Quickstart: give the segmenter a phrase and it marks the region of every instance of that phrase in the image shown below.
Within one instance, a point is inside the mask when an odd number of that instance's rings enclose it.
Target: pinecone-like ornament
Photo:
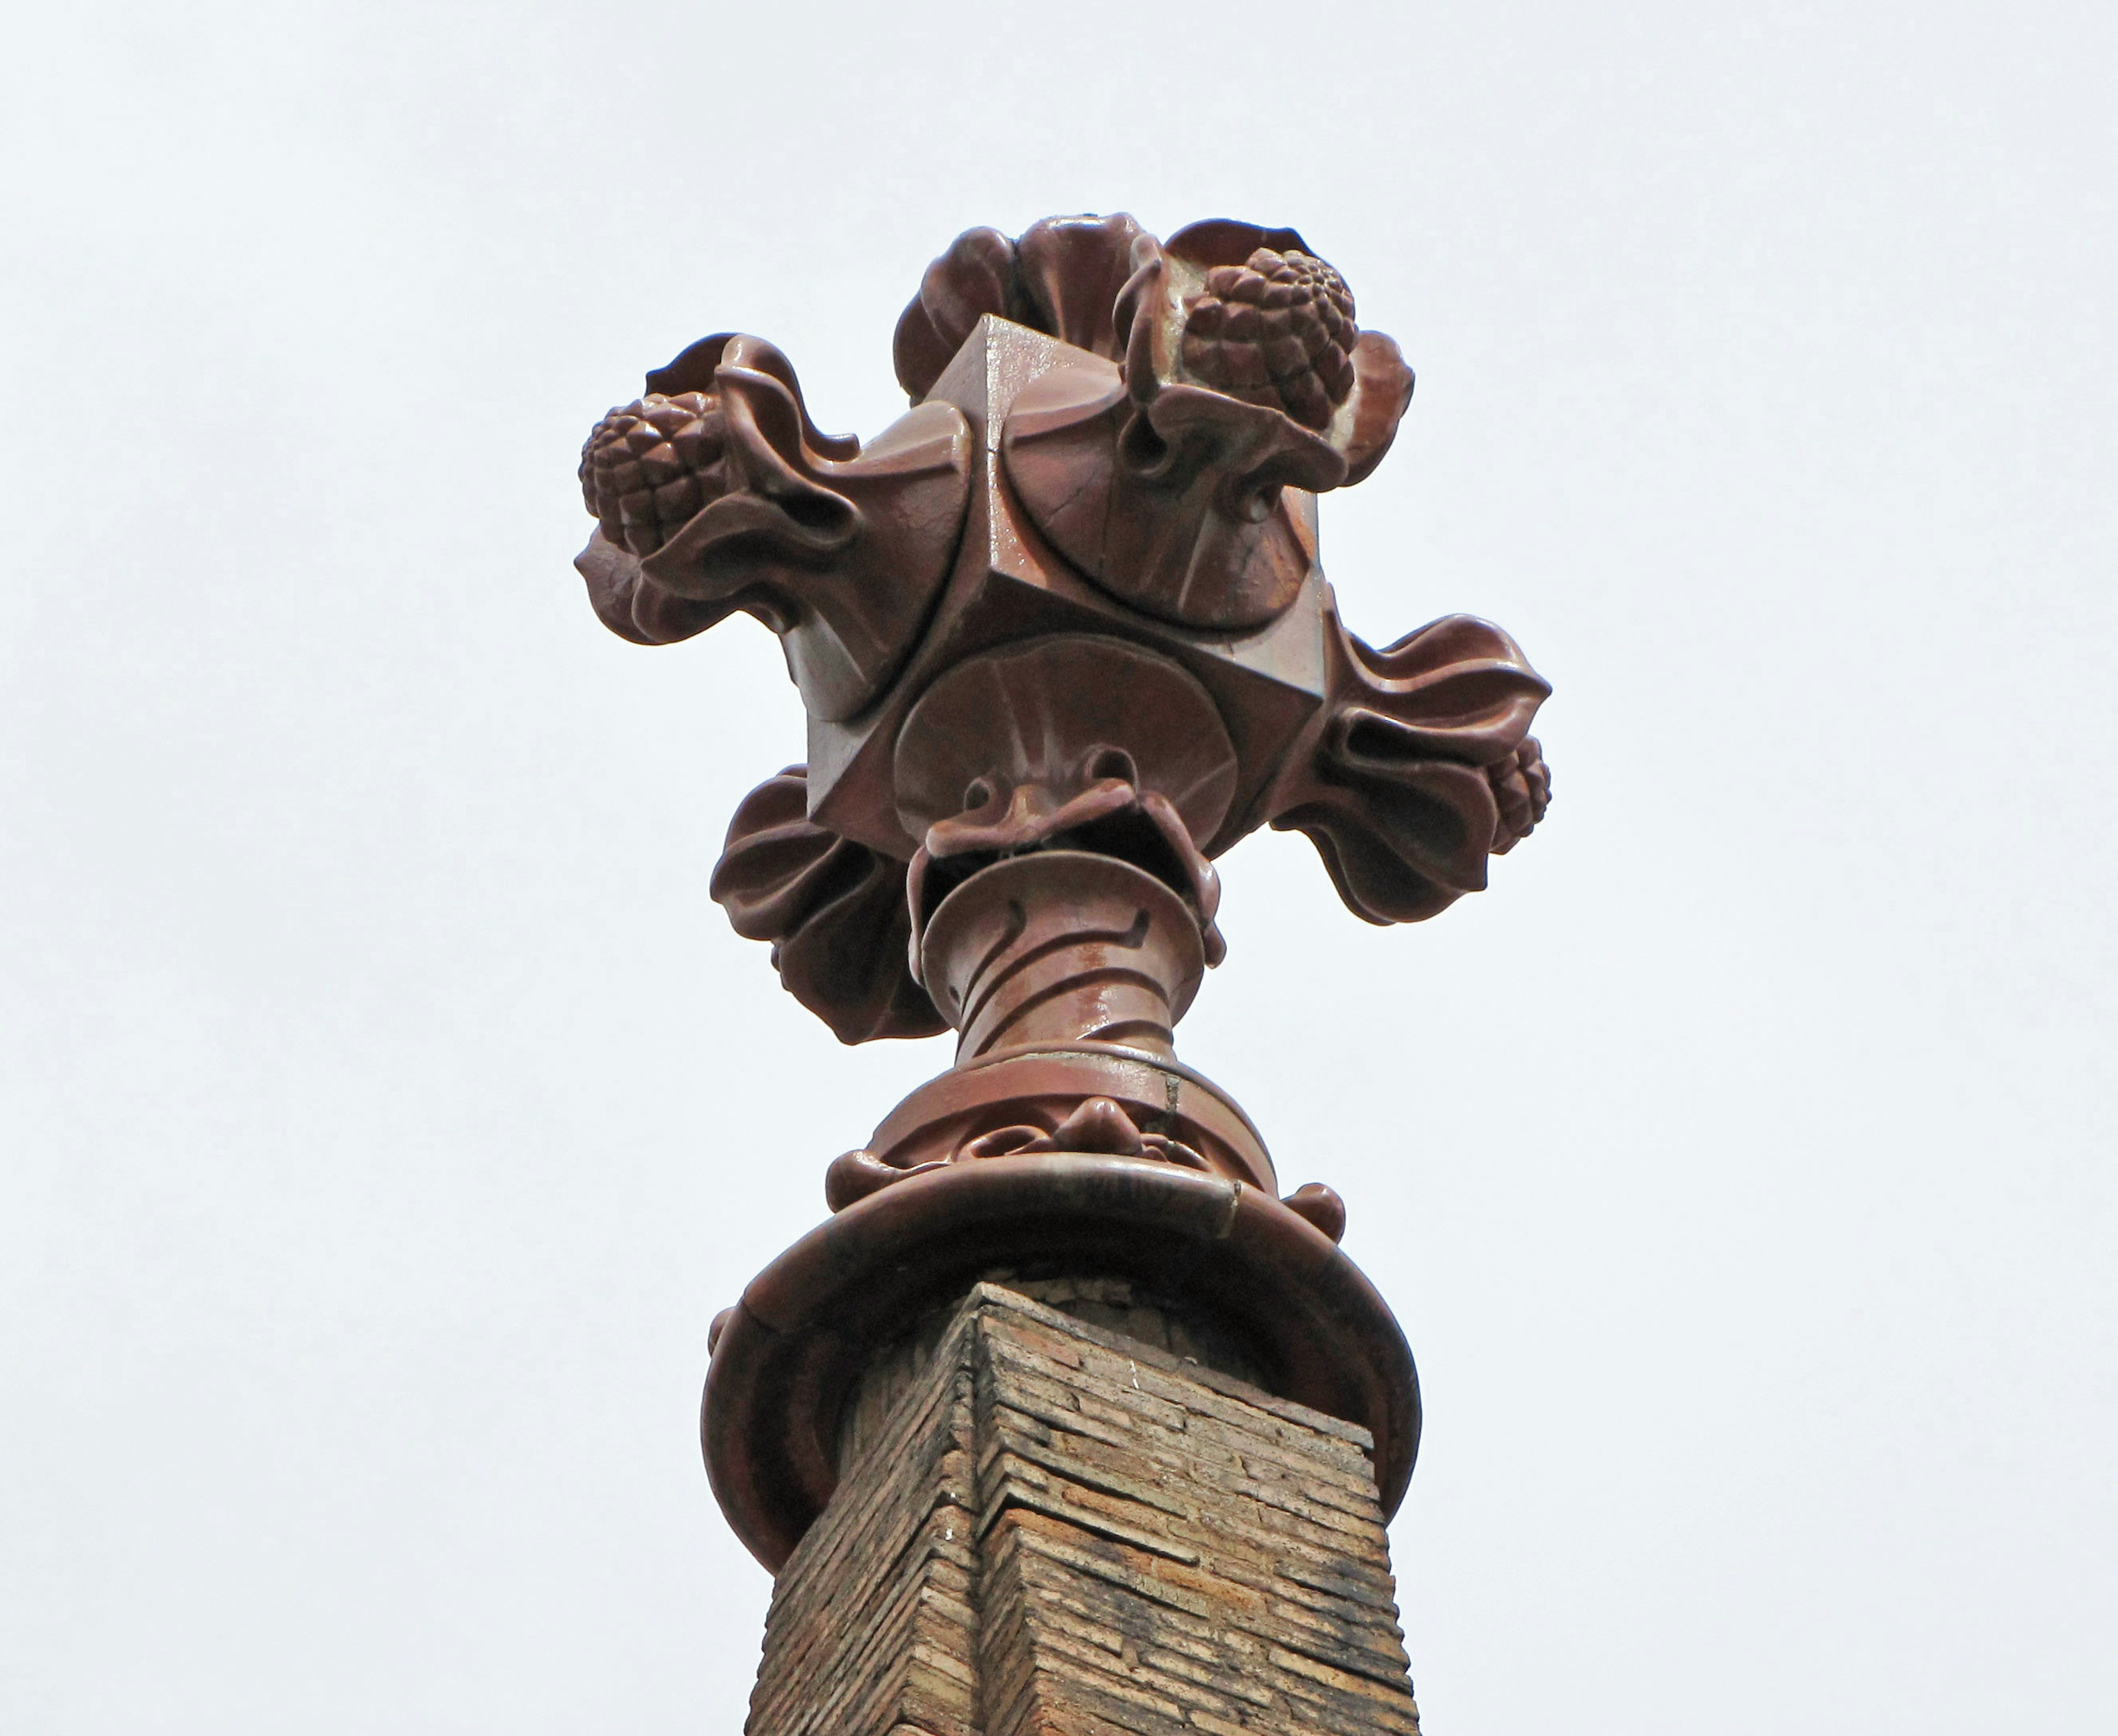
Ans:
[[[1305,252],[1259,248],[1242,266],[1218,266],[1206,274],[1203,291],[1187,301],[1181,353],[1184,368],[1200,381],[1240,400],[1281,410],[1306,428],[1323,431],[1353,391],[1356,377],[1349,354],[1358,336],[1351,291],[1332,266]]]
[[[1498,818],[1491,853],[1504,854],[1532,831],[1547,810],[1551,798],[1550,772],[1542,756],[1540,743],[1534,737],[1527,737],[1509,755],[1486,767],[1486,775],[1492,788],[1498,809]]]
[[[723,455],[719,401],[706,394],[689,391],[673,397],[651,392],[630,405],[613,410],[598,423],[583,447],[579,472],[586,507],[599,521],[605,538],[643,558],[658,550],[687,522],[722,491],[708,475]]]

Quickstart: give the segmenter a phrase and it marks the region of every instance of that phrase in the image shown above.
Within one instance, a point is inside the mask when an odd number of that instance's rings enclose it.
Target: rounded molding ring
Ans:
[[[733,1529],[767,1569],[777,1572],[830,1500],[838,1481],[835,1442],[845,1402],[872,1355],[987,1275],[1042,1268],[1127,1277],[1211,1314],[1251,1357],[1274,1394],[1368,1428],[1385,1515],[1401,1502],[1417,1454],[1421,1416],[1416,1369],[1401,1328],[1367,1278],[1322,1232],[1265,1192],[1221,1176],[1126,1158],[1047,1154],[960,1162],[907,1178],[851,1206],[804,1236],[756,1278],[724,1318],[710,1365],[701,1414],[701,1444],[715,1496]]]
[[[1089,1096],[1104,1096],[1119,1104],[1144,1130],[1167,1134],[1200,1151],[1214,1171],[1278,1194],[1277,1173],[1262,1137],[1240,1105],[1205,1076],[1170,1057],[1123,1046],[1085,1042],[1033,1045],[993,1052],[936,1077],[918,1088],[890,1111],[874,1132],[867,1147],[879,1160],[899,1169],[950,1157],[973,1136],[1013,1121],[1036,1118],[1040,1109],[1053,1126]]]

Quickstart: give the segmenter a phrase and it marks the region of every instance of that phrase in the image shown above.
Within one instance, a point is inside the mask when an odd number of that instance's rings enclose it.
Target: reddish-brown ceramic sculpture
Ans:
[[[710,890],[742,934],[769,942],[784,984],[846,1042],[957,1031],[958,1059],[826,1170],[830,1220],[768,1268],[717,1324],[703,1425],[709,1466],[728,1518],[760,1558],[776,1566],[831,1493],[838,1410],[865,1359],[984,1275],[1040,1269],[1121,1275],[1205,1315],[1287,1395],[1368,1425],[1386,1508],[1400,1498],[1416,1448],[1419,1410],[1410,1355],[1387,1308],[1336,1247],[1345,1208],[1314,1183],[1282,1199],[1264,1141],[1231,1098],[1176,1059],[1172,1029],[1223,951],[1214,858],[1260,825],[1304,831],[1350,910],[1376,924],[1425,919],[1468,891],[1543,816],[1550,780],[1529,724],[1548,689],[1505,633],[1471,617],[1445,617],[1377,650],[1347,632],[1317,562],[1316,496],[1365,478],[1387,453],[1413,383],[1394,342],[1358,326],[1352,290],[1296,232],[1214,220],[1160,241],[1123,216],[1053,218],[1015,238],[973,229],[932,264],[896,328],[895,367],[913,407],[872,443],[818,433],[787,358],[756,337],[714,336],[648,377],[646,394],[596,425],[580,473],[597,530],[577,562],[605,624],[642,644],[669,643],[747,610],[779,633],[809,720],[809,759],[763,783],[738,809]]]

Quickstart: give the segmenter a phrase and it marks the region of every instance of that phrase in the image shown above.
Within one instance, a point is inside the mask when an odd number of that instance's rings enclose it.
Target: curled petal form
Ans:
[[[827,1205],[834,1213],[908,1177],[943,1168],[943,1160],[937,1160],[901,1168],[884,1163],[865,1149],[845,1152],[826,1166],[825,1193]]]
[[[1412,395],[1414,377],[1392,339],[1355,326],[1353,299],[1341,277],[1293,230],[1215,219],[1188,226],[1160,245],[1149,241],[1135,250],[1140,266],[1120,298],[1128,389],[1159,432],[1154,405],[1169,388],[1187,387],[1275,410],[1330,449],[1338,461],[1329,480],[1302,480],[1297,485],[1317,490],[1357,483],[1371,472],[1387,451]]]
[[[711,393],[718,387],[719,369],[724,362],[770,375],[785,387],[799,414],[803,442],[825,458],[843,461],[857,456],[861,445],[856,436],[830,436],[821,433],[811,421],[794,368],[785,354],[769,341],[741,333],[714,334],[691,345],[664,367],[649,373],[645,382],[649,392],[675,396],[689,392]]]
[[[955,1156],[959,1161],[1053,1153],[1095,1154],[1174,1163],[1182,1167],[1204,1171],[1211,1167],[1195,1149],[1162,1134],[1142,1132],[1124,1108],[1107,1097],[1091,1097],[1082,1102],[1053,1128],[1028,1123],[1010,1125],[978,1135],[960,1147]]]
[[[1206,962],[1217,966],[1226,956],[1226,943],[1215,922],[1221,894],[1218,872],[1199,849],[1177,809],[1163,795],[1114,776],[1064,794],[1034,784],[996,793],[983,807],[933,825],[909,866],[908,901],[916,919],[909,951],[916,957],[919,944],[918,927],[948,890],[978,868],[1008,856],[1041,848],[1086,848],[1145,867],[1182,896],[1198,919]]]
[[[742,605],[733,602],[707,603],[676,595],[647,581],[636,556],[608,539],[599,527],[574,563],[586,585],[591,605],[603,624],[615,633],[639,645],[654,646],[674,643],[709,630]]]
[[[1114,360],[1121,352],[1123,340],[1113,325],[1117,299],[1135,270],[1134,248],[1145,233],[1129,214],[1104,216],[1082,215],[1047,219],[1034,225],[1017,242],[1017,273],[1028,317],[1023,322],[1094,354]]]
[[[1086,575],[1125,601],[1164,619],[1209,630],[1260,627],[1292,607],[1314,564],[1306,496],[1364,478],[1386,452],[1412,394],[1413,376],[1391,339],[1355,326],[1352,291],[1295,232],[1219,220],[1190,227],[1165,244],[1135,232],[1129,245],[1134,268],[1114,302],[1110,350],[1117,365],[1088,355],[1033,381],[1016,398],[1001,439],[1009,478],[1038,528]]]
[[[811,420],[791,364],[773,345],[738,334],[705,339],[648,377],[649,395],[600,422],[584,451],[581,479],[599,529],[577,562],[600,618],[636,642],[665,643],[704,630],[738,610],[753,613],[780,635],[789,668],[812,715],[837,720],[865,706],[901,665],[929,613],[955,551],[969,502],[969,430],[962,413],[946,403],[918,406],[868,445],[821,433]]]
[[[1274,828],[1301,830],[1312,840],[1343,900],[1356,914],[1376,924],[1423,920],[1486,884],[1487,855],[1511,847],[1541,811],[1550,783],[1528,729],[1550,688],[1501,630],[1470,617],[1445,618],[1378,652],[1345,632],[1333,609],[1326,624],[1330,689],[1324,710],[1284,763],[1268,799]]]
[[[915,405],[925,397],[982,317],[991,314],[1017,322],[1105,358],[1116,358],[1122,341],[1113,327],[1113,305],[1134,268],[1133,246],[1144,232],[1130,215],[1060,216],[1040,221],[1015,241],[987,227],[967,231],[927,269],[920,290],[899,317],[893,345],[897,377]]]
[[[1015,319],[1020,312],[1020,298],[1015,280],[1015,245],[1010,238],[989,227],[967,230],[927,268],[918,293],[900,316],[892,345],[898,378],[913,403],[921,402],[979,320],[988,313]]]
[[[1366,479],[1386,456],[1414,391],[1414,375],[1394,340],[1379,331],[1366,331],[1359,336],[1349,357],[1356,380],[1347,413],[1343,445],[1348,466],[1343,485],[1353,485]]]
[[[1234,794],[1235,749],[1212,697],[1176,663],[1121,641],[1071,634],[1035,640],[965,660],[929,687],[909,714],[898,738],[895,779],[900,825],[923,845],[913,859],[909,898],[916,922],[922,922],[950,888],[987,862],[1043,848],[1088,849],[1129,859],[1179,892],[1198,918],[1209,962],[1218,963],[1225,949],[1215,923],[1220,882],[1200,844],[1219,833]]]
[[[796,765],[758,787],[738,808],[710,891],[743,937],[769,942],[783,985],[848,1044],[883,1037],[925,1037],[948,1028],[905,963],[910,928],[905,896],[905,863],[835,836],[807,819],[806,767]]]
[[[1306,1220],[1335,1243],[1342,1241],[1347,1221],[1347,1211],[1343,1198],[1328,1185],[1314,1183],[1305,1184],[1280,1201],[1297,1215]]]
[[[1133,643],[1099,636],[1066,634],[1015,643],[962,662],[923,692],[899,735],[895,785],[900,822],[908,836],[921,839],[935,823],[965,818],[1024,784],[1066,796],[1110,778],[1164,796],[1200,841],[1214,838],[1227,815],[1237,783],[1235,751],[1218,706],[1202,684],[1176,662]]]

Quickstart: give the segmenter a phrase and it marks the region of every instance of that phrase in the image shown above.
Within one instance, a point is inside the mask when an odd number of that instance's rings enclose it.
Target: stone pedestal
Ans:
[[[838,1492],[778,1575],[746,1736],[1227,1736],[1254,1730],[1279,1736],[1417,1736],[1417,1716],[1396,1616],[1382,1512],[1364,1429],[1269,1394],[1184,1352],[1215,1353],[1177,1319],[1117,1285],[1043,1286],[1067,1312],[989,1282],[874,1365],[845,1412]]]

